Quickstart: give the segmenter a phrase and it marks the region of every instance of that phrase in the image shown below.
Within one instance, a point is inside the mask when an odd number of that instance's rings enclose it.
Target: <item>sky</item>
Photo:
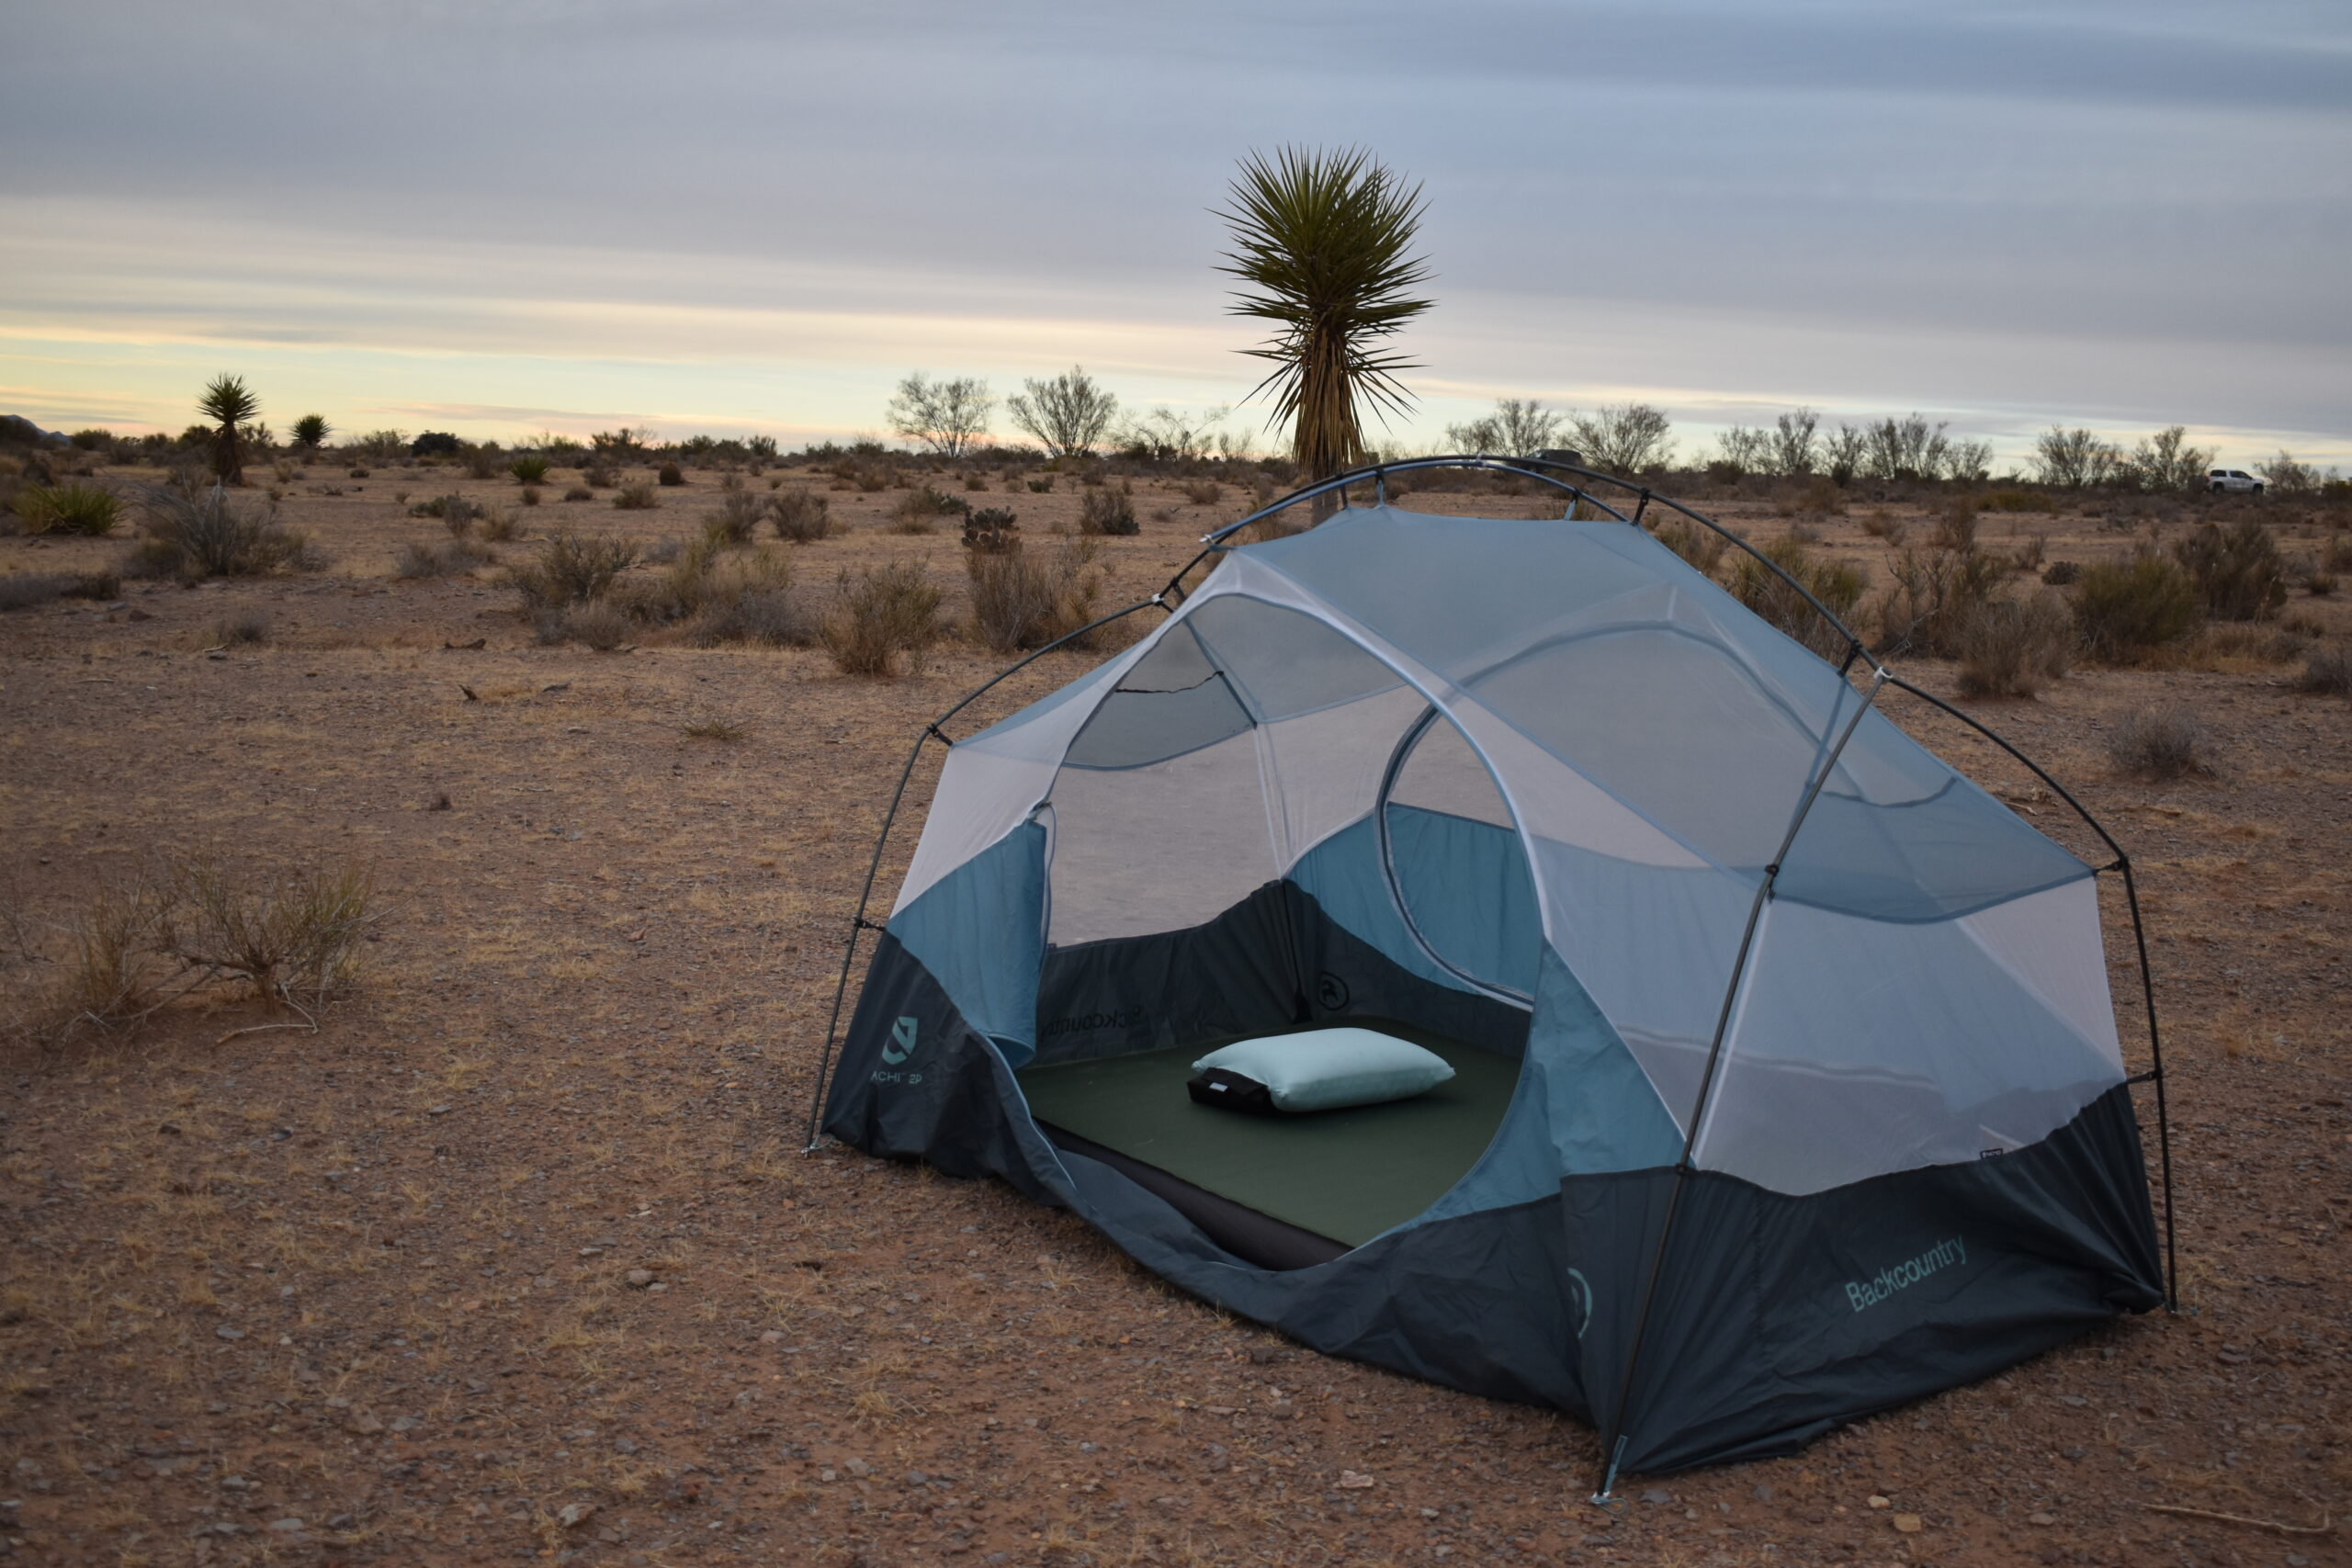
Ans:
[[[729,0],[0,1],[0,406],[50,428],[181,429],[212,374],[243,374],[276,427],[316,411],[343,431],[447,429],[477,440],[640,425],[666,435],[769,433],[787,444],[882,434],[890,389],[908,371],[984,377],[998,394],[1080,363],[1135,409],[1234,407],[1227,426],[1269,446],[1248,323],[1228,314],[1218,207],[1240,156],[1282,145],[1362,146],[1423,188],[1432,307],[1404,336],[1417,409],[1376,435],[1418,449],[1509,395],[1570,409],[1636,398],[1666,410],[1690,457],[1721,428],[1805,403],[1837,421],[1919,411],[2017,462],[2053,422],[2132,439],[2176,422],[2238,467],[2277,451],[2352,467],[2352,8],[2339,0],[1720,3],[955,3],[879,0],[828,6]]]

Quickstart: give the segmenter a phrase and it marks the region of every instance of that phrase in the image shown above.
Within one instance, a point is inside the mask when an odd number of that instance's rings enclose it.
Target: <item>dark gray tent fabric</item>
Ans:
[[[954,746],[852,1022],[823,1125],[855,1146],[1005,1179],[1078,1212],[1168,1279],[1324,1349],[1588,1418],[1626,1468],[1657,1470],[1780,1450],[1843,1420],[1991,1371],[2161,1296],[2152,1216],[2109,995],[2092,869],[1869,707],[1856,683],[1764,623],[1635,526],[1430,516],[1378,506],[1229,556],[1154,633],[1065,689]],[[1148,1106],[1050,1136],[1025,1100],[1021,1075],[1348,1021],[1431,1034],[1514,1065],[1491,1142],[1425,1210],[1298,1247],[1247,1199],[1281,1180],[1279,1128],[1222,1192],[1214,1159],[1153,1165]],[[1167,1073],[1095,1075],[1166,1094]]]

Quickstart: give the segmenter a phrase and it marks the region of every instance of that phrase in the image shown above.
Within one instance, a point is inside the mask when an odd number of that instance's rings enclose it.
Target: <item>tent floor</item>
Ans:
[[[1185,1090],[1193,1062],[1215,1043],[1027,1068],[1018,1075],[1035,1121],[1316,1236],[1354,1247],[1423,1213],[1466,1174],[1491,1143],[1517,1082],[1519,1060],[1391,1025],[1374,1024],[1432,1049],[1456,1069],[1453,1079],[1411,1100],[1292,1116],[1251,1116],[1194,1104]]]

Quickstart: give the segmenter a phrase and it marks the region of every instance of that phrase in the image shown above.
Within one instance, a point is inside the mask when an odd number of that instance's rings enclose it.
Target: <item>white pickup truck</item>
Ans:
[[[2242,470],[2215,468],[2208,471],[2207,481],[2209,491],[2213,493],[2239,493],[2261,495],[2265,491],[2264,481]]]

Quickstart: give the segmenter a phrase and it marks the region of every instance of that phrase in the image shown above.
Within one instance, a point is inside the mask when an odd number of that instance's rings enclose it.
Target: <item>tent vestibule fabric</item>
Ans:
[[[856,1147],[1003,1179],[1083,1215],[1140,1261],[1188,1290],[1327,1351],[1583,1416],[1630,1472],[1779,1452],[1852,1416],[1984,1374],[2163,1298],[2155,1231],[2108,982],[2093,869],[1908,737],[1840,672],[1752,614],[1636,525],[1436,516],[1385,506],[1347,509],[1310,532],[1235,549],[1152,634],[1075,682],[949,749],[922,838],[866,976],[824,1109],[824,1129]],[[1186,1100],[1180,1064],[1225,1040],[1346,1022],[1436,1043],[1459,1070],[1442,1096],[1292,1119],[1243,1119]]]

